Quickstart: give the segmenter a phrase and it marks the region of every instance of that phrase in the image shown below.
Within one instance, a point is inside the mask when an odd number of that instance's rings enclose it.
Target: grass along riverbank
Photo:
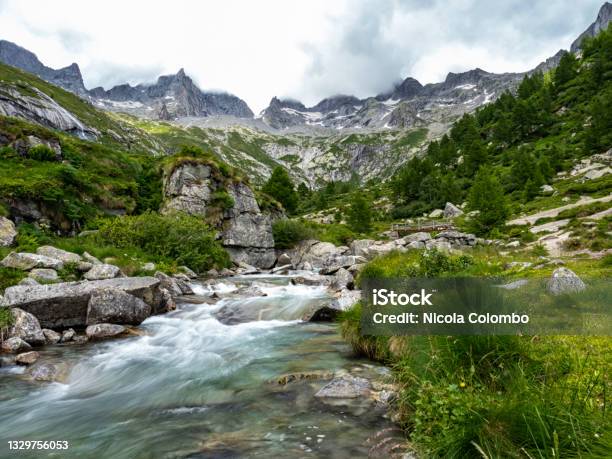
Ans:
[[[342,333],[357,353],[388,364],[392,369],[399,393],[396,405],[396,417],[414,448],[425,457],[541,458],[556,457],[608,457],[612,447],[612,419],[609,406],[610,372],[612,365],[612,342],[608,337],[538,336],[407,336],[381,337],[363,336],[360,331],[361,306],[357,304],[342,316],[340,323]],[[488,251],[477,251],[470,255],[420,254],[415,252],[390,254],[373,260],[362,271],[360,281],[367,277],[475,275],[484,276],[503,274],[518,275],[517,267],[504,268],[510,260]],[[576,260],[567,264],[580,275],[610,276],[610,256],[601,260]],[[541,269],[522,269],[520,276],[548,275],[552,268],[547,266]]]

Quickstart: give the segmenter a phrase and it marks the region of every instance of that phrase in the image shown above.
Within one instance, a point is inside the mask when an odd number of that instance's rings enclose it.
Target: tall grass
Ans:
[[[357,353],[386,363],[391,367],[400,391],[396,407],[399,420],[407,435],[424,457],[471,458],[551,458],[566,457],[605,458],[612,450],[612,420],[607,400],[610,383],[609,376],[612,365],[612,343],[609,338],[579,337],[471,336],[404,336],[382,337],[364,336],[360,329],[361,304],[357,304],[341,316],[341,332]],[[396,253],[374,260],[362,272],[362,279],[369,276],[387,276],[431,273],[440,274],[473,272],[476,267],[481,275],[486,265],[475,259],[459,262],[457,258],[439,253],[432,256]]]

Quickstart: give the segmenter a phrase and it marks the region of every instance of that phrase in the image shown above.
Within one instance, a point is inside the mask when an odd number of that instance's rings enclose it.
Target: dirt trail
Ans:
[[[533,225],[538,219],[550,217],[553,218],[557,216],[562,211],[580,206],[597,202],[608,202],[612,200],[612,193],[610,195],[600,198],[581,197],[577,202],[559,207],[539,212],[531,215],[525,216],[512,220],[507,223],[509,225]]]

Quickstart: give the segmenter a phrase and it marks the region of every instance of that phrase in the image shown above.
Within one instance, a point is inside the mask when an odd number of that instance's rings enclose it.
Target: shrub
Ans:
[[[29,158],[38,161],[56,161],[56,152],[46,145],[40,144],[36,145],[29,149],[27,156]]]
[[[97,237],[101,242],[124,248],[138,248],[149,254],[152,259],[163,261],[171,260],[179,265],[185,265],[198,272],[204,272],[214,267],[225,267],[229,265],[229,255],[215,239],[215,233],[202,219],[184,214],[160,215],[150,211],[138,216],[125,216],[105,221],[101,223]]]
[[[303,240],[314,238],[314,232],[302,222],[295,220],[283,219],[275,221],[272,226],[273,230],[273,235],[276,247],[283,249],[292,248],[298,243]]]
[[[224,190],[220,190],[213,193],[211,197],[212,203],[214,206],[218,206],[220,209],[225,210],[231,209],[234,205],[234,199],[230,196],[228,192]]]

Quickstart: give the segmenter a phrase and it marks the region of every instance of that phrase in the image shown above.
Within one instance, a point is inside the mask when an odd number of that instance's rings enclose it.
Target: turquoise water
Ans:
[[[263,277],[255,279],[238,279],[213,287],[222,295],[231,295],[214,304],[179,303],[177,311],[148,319],[141,327],[143,335],[95,344],[47,347],[42,350],[41,361],[69,363],[70,371],[63,383],[37,383],[13,373],[17,368],[5,368],[0,376],[0,457],[150,458],[317,457],[323,458],[368,457],[366,438],[390,425],[370,403],[357,400],[350,405],[326,403],[312,396],[326,381],[312,380],[280,385],[276,381],[280,375],[295,372],[351,370],[373,375],[383,371],[353,357],[333,325],[309,324],[298,320],[310,306],[329,300],[323,288],[288,285],[288,277]],[[67,451],[45,452],[8,452],[7,440],[66,440],[70,446]],[[268,295],[263,297],[249,297],[235,293],[235,283],[255,284]],[[222,310],[232,313],[238,323],[226,326],[215,317]],[[210,294],[212,287],[200,284],[194,286],[202,299]]]

